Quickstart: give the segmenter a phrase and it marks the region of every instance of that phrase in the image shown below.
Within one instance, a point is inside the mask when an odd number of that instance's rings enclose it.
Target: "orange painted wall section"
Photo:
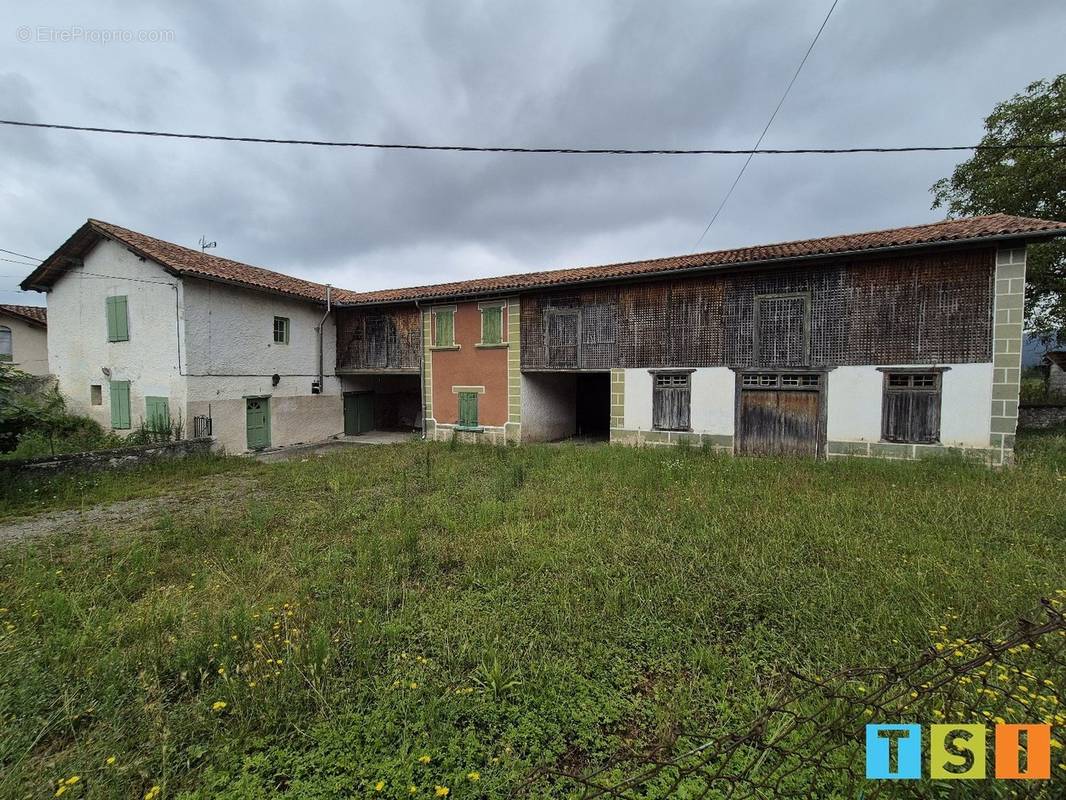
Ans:
[[[478,397],[479,425],[501,427],[508,422],[508,347],[478,348],[481,336],[481,312],[477,302],[457,303],[454,321],[454,339],[460,350],[431,350],[432,401],[433,417],[439,424],[455,424],[458,420],[458,396],[453,390],[453,386],[485,386],[485,392]],[[502,329],[505,336],[508,328],[506,305],[503,312]]]

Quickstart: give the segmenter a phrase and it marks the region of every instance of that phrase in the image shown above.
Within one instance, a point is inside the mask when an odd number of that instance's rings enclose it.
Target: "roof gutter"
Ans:
[[[522,286],[500,287],[478,292],[422,296],[417,298],[338,303],[342,307],[364,307],[424,302],[436,303],[547,290],[577,285],[597,285],[693,274],[743,270],[771,265],[784,265],[797,262],[821,261],[864,255],[873,255],[954,246],[964,246],[1003,241],[1031,241],[1066,236],[1066,229],[1046,229],[1013,234],[1000,234],[971,238],[860,249],[719,264],[708,264],[599,278],[566,280],[553,283],[533,284]]]

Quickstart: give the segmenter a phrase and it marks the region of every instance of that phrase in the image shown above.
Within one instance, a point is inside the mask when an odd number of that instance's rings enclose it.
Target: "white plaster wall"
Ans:
[[[946,364],[949,368],[942,377],[941,443],[948,446],[965,447],[988,447],[990,436],[990,415],[993,369],[991,363]],[[827,438],[832,441],[880,441],[883,374],[874,366],[838,367],[829,372],[827,398]]]
[[[172,414],[186,404],[185,384],[178,367],[179,347],[182,331],[180,282],[152,261],[143,260],[115,242],[102,240],[85,258],[83,266],[71,268],[68,274],[56,282],[48,294],[49,322],[47,339],[49,367],[71,410],[92,417],[110,429],[109,380],[130,380],[131,423],[135,429],[145,414],[145,396],[167,396]],[[128,297],[129,342],[108,342],[105,298],[116,294]],[[92,384],[102,385],[103,405],[90,406],[90,388]],[[101,369],[110,368],[110,379]]]
[[[335,374],[336,331],[333,315],[328,316],[323,326],[323,392],[315,396],[310,391],[318,373],[318,327],[325,311],[324,306],[275,294],[248,290],[212,281],[185,280],[186,343],[189,416],[211,415],[216,442],[232,453],[247,450],[246,398],[256,396],[270,396],[271,447],[323,440],[344,431],[340,381]],[[273,322],[275,315],[290,319],[289,344],[273,342]],[[277,387],[271,383],[274,373],[281,377]]]
[[[186,370],[190,376],[207,375],[223,377],[237,377],[279,374],[283,377],[306,377],[306,393],[310,393],[310,379],[317,377],[317,327],[325,311],[324,306],[279,295],[243,289],[216,282],[186,279],[185,283],[186,339]],[[325,321],[323,333],[323,371],[327,378],[334,376],[336,360],[336,330],[332,313]],[[290,344],[273,343],[273,320],[276,315],[290,319]],[[327,380],[323,393],[339,393],[340,387],[336,380]]]
[[[577,431],[577,420],[576,373],[524,373],[522,377],[521,400],[521,437],[524,442],[556,441],[575,435]]]
[[[23,372],[33,375],[45,375],[49,373],[47,345],[47,329],[27,322],[22,318],[5,313],[0,308],[0,325],[7,327],[11,330],[13,359],[10,364]]]
[[[730,368],[697,368],[691,375],[690,421],[693,432],[734,436],[735,388],[735,374]],[[646,369],[626,369],[624,395],[624,429],[629,430],[653,430],[653,375]]]

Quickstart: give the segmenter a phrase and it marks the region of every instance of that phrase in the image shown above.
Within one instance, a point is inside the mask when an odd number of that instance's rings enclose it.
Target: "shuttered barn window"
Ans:
[[[691,372],[655,372],[654,377],[653,404],[653,427],[657,430],[670,430],[681,431],[690,429],[690,402]]]
[[[806,293],[756,296],[755,300],[753,320],[754,346],[754,360],[757,365],[764,366],[806,365],[809,361],[810,299]]]
[[[464,428],[474,428],[478,427],[478,394],[475,392],[459,392],[458,397],[459,413],[458,426]]]
[[[481,309],[482,317],[482,344],[502,344],[502,306],[486,306]]]
[[[579,314],[576,310],[551,310],[546,314],[547,340],[547,366],[557,368],[577,368],[579,364],[580,353],[579,332],[580,327]]]
[[[887,441],[905,443],[937,443],[940,439],[941,405],[941,372],[885,372],[882,411],[882,438]]]

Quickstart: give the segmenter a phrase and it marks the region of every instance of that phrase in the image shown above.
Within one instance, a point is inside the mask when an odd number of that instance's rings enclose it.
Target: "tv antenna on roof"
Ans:
[[[207,249],[211,249],[217,247],[217,241],[206,242],[206,236],[201,236],[199,243],[202,252],[206,252]]]

